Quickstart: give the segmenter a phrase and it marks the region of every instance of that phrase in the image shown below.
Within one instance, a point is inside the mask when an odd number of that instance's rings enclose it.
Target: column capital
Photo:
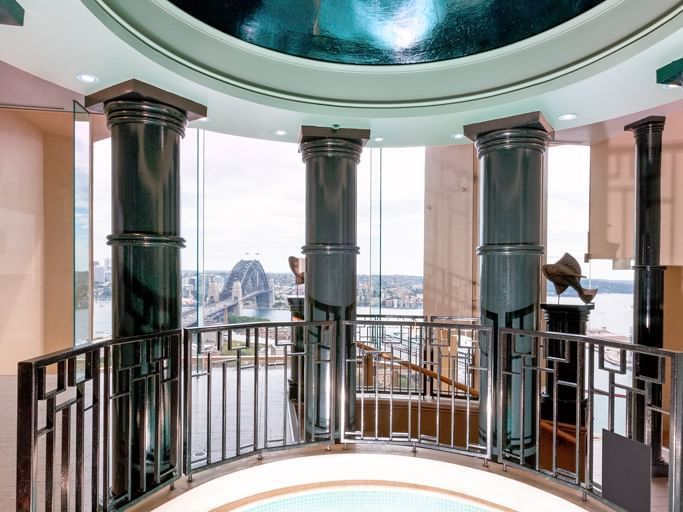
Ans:
[[[370,137],[370,129],[356,129],[350,128],[340,129],[336,129],[328,127],[308,126],[302,126],[299,135],[299,150],[302,154],[302,158],[304,162],[313,157],[319,156],[338,157],[347,157],[359,162],[363,147]]]
[[[90,94],[85,97],[85,107],[95,111],[104,112],[104,104],[114,101],[144,101],[163,104],[182,111],[187,117],[188,122],[207,117],[207,107],[203,105],[165,90],[135,79],[131,79]]]
[[[525,129],[540,130],[546,132],[550,138],[554,138],[554,129],[539,110],[522,114],[466,125],[463,131],[466,136],[474,142],[480,137],[489,133],[503,130],[518,129]]]
[[[663,132],[666,118],[665,116],[649,116],[624,126],[624,131],[629,131],[633,132],[634,136],[645,133],[650,133]]]
[[[362,146],[366,144],[370,137],[370,130],[357,128],[338,128],[306,125],[302,125],[299,132],[299,143],[301,144],[315,140],[331,138],[332,139],[342,139],[356,142]]]

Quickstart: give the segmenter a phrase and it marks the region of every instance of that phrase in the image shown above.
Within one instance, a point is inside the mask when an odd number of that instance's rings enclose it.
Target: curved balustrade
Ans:
[[[614,498],[604,484],[612,469],[599,463],[605,437],[622,434],[627,442],[635,428],[643,428],[649,445],[654,427],[663,426],[664,454],[669,470],[669,510],[681,512],[681,472],[683,425],[683,353],[570,334],[490,328],[467,320],[405,321],[384,318],[346,321],[341,343],[337,343],[335,321],[238,324],[172,331],[86,345],[19,363],[16,510],[119,510],[145,498],[161,486],[170,485],[183,473],[190,479],[194,473],[247,456],[314,443],[392,443],[458,453],[535,471],[614,506]],[[130,439],[114,439],[110,412],[116,407],[141,427],[127,432],[145,432],[144,451],[113,462],[109,448],[116,441],[132,446]],[[336,350],[342,350],[342,403],[333,404],[335,381],[325,388],[329,396],[320,396],[317,374],[322,371],[333,380]],[[144,478],[124,482],[125,493],[114,496],[110,468],[113,463],[130,465],[131,470],[116,474],[144,474]],[[479,345],[492,342],[496,333],[499,358],[480,365]],[[576,353],[576,380],[563,381],[562,365],[569,365]],[[669,401],[660,407],[650,400],[655,387],[663,386]],[[148,406],[133,412],[129,395],[140,392]],[[639,372],[637,362],[645,358],[655,362],[656,374]],[[139,360],[122,362],[121,348],[134,346]],[[478,408],[481,390],[488,392],[485,411]],[[637,401],[644,403],[645,417],[635,417]],[[493,391],[494,371],[500,386]],[[521,358],[521,364],[511,365],[512,358]],[[345,393],[355,392],[355,399],[348,400]],[[517,403],[523,410],[510,410]]]

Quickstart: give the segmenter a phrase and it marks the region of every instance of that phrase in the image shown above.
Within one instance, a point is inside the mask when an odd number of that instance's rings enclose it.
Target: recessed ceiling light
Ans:
[[[278,136],[282,136],[287,135],[288,132],[282,129],[278,129],[273,132],[273,133]]]
[[[384,141],[384,137],[379,136],[372,139],[376,142],[380,142]]]
[[[451,137],[452,139],[456,139],[456,140],[464,138],[464,134],[460,133],[455,133],[457,134],[452,134]]]
[[[81,73],[82,74],[77,74],[76,77],[79,81],[89,84],[94,84],[99,82],[99,78],[93,75],[89,74]]]
[[[577,119],[578,115],[575,113],[566,113],[558,116],[558,120],[563,121],[568,121]]]

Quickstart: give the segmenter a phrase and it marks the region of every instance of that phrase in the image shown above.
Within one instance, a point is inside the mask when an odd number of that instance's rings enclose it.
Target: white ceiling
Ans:
[[[20,0],[26,11],[24,27],[0,26],[0,60],[84,95],[134,77],[207,105],[210,119],[204,128],[252,137],[296,141],[299,125],[310,124],[368,128],[388,146],[447,144],[456,142],[449,136],[462,131],[462,125],[540,109],[564,140],[566,130],[660,107],[683,98],[683,89],[665,89],[655,84],[655,69],[683,56],[683,3],[679,0],[609,0],[571,22],[521,43],[475,56],[439,63],[399,66],[362,67],[309,61],[250,46],[187,17],[164,0]],[[571,130],[571,139],[590,143],[602,130]],[[77,73],[92,73],[100,78],[98,85],[87,85],[76,80]],[[575,111],[579,117],[573,121],[557,121],[557,115]],[[283,138],[273,134],[278,128],[289,132]]]

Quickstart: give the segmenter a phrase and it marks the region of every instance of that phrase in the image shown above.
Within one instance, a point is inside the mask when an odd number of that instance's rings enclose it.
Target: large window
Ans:
[[[551,263],[557,261],[567,251],[580,262],[585,277],[582,281],[583,286],[600,290],[594,299],[595,308],[591,313],[589,319],[589,333],[594,335],[615,336],[621,339],[629,338],[632,334],[633,312],[633,273],[627,261],[624,269],[618,269],[619,262],[591,259],[584,264],[584,255],[588,253],[587,243],[588,237],[590,152],[589,146],[570,145],[550,146],[548,157],[549,180],[548,187],[548,224],[547,261]],[[561,296],[561,303],[582,303],[571,288]],[[552,286],[548,284],[548,302],[556,301],[556,296]]]
[[[301,257],[305,231],[305,168],[296,144],[245,138],[190,128],[181,143],[181,234],[186,241],[186,248],[182,250],[182,310],[183,326],[262,320],[283,321],[291,318],[288,296],[304,294],[304,287],[296,284],[289,263],[289,256]],[[422,315],[424,192],[424,148],[379,149],[365,148],[358,170],[358,307],[359,314]],[[94,339],[111,336],[111,248],[105,240],[111,231],[111,142],[105,131],[92,145],[92,274],[90,336]]]

